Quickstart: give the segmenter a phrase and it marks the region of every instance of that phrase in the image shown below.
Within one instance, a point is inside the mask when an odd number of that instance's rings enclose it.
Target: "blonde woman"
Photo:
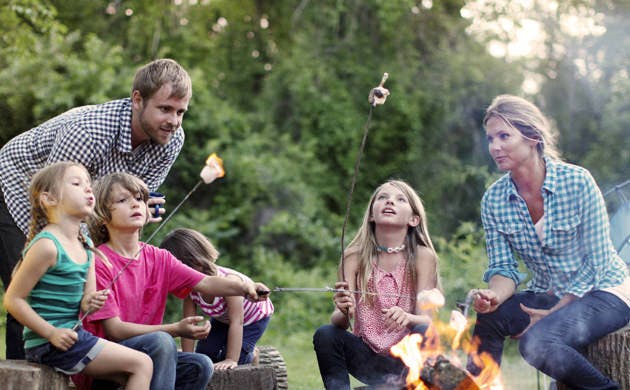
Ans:
[[[488,188],[482,199],[481,211],[489,263],[483,279],[489,286],[475,294],[474,307],[478,314],[473,336],[480,340],[479,353],[486,352],[500,364],[504,339],[509,336],[520,337],[519,350],[528,363],[555,379],[575,389],[618,389],[618,384],[606,377],[581,355],[581,351],[595,340],[626,325],[630,320],[630,281],[627,268],[614,249],[609,234],[609,225],[604,199],[595,181],[586,169],[560,161],[549,122],[536,106],[524,99],[509,95],[500,95],[489,105],[484,119],[489,151],[498,168],[507,173]],[[518,271],[518,259],[522,260],[533,276],[523,291],[516,291],[524,276]],[[469,358],[468,370],[477,376],[484,366],[475,354]]]
[[[348,290],[334,294],[335,309],[331,317],[331,324],[322,326],[316,331],[313,341],[322,380],[327,389],[350,389],[349,374],[368,385],[398,384],[405,374],[405,367],[403,363],[389,354],[389,349],[410,332],[424,333],[432,319],[432,311],[415,300],[419,292],[439,288],[438,259],[428,232],[425,211],[419,196],[407,183],[399,180],[391,180],[379,186],[373,194],[364,215],[362,225],[347,249],[339,271],[348,282],[338,282],[335,288]],[[353,333],[346,331],[350,325],[350,319],[354,319]]]

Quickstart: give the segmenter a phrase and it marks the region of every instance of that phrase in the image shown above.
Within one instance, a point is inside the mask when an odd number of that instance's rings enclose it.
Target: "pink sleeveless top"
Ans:
[[[392,273],[379,269],[374,263],[372,274],[368,281],[368,291],[376,291],[379,295],[373,296],[373,305],[369,306],[367,302],[360,301],[360,295],[354,296],[357,301],[356,317],[354,327],[354,334],[362,338],[364,342],[368,344],[373,351],[380,354],[387,354],[392,346],[398,343],[409,332],[408,328],[397,331],[387,332],[381,309],[387,309],[394,306],[398,306],[408,313],[414,313],[416,300],[415,288],[411,281],[405,282],[405,262],[400,262]]]

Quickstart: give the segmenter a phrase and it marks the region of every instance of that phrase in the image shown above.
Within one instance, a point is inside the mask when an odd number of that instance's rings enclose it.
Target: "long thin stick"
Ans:
[[[401,294],[379,293],[367,291],[351,290],[333,288],[328,286],[323,288],[301,287],[275,287],[270,291],[280,293],[293,292],[298,293],[303,292],[307,293],[318,292],[324,293],[329,292],[337,293],[338,292],[348,292],[354,294],[358,294],[378,296],[385,297],[396,297],[413,298],[411,295]]]

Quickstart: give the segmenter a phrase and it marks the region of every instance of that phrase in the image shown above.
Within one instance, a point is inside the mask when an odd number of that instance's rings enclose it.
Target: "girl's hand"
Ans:
[[[489,289],[479,289],[473,296],[473,307],[477,313],[489,313],[494,311],[498,308],[499,304],[498,296],[493,290]]]
[[[62,351],[67,351],[74,345],[78,338],[77,333],[71,329],[65,328],[55,328],[52,334],[48,340],[53,346]]]
[[[530,328],[537,322],[549,314],[552,311],[545,309],[536,309],[530,308],[522,304],[520,304],[521,309],[530,316],[530,322],[528,326],[519,334],[512,338],[519,338]]]
[[[346,290],[344,291],[339,291],[334,294],[333,299],[335,305],[341,312],[346,314],[350,318],[354,317],[355,305],[354,295],[347,291],[348,287],[348,282],[336,282],[335,287],[336,290]]]
[[[87,296],[87,303],[86,312],[90,312],[92,313],[101,309],[105,303],[109,294],[109,289],[103,289],[105,290],[100,290],[92,293]]]
[[[386,327],[386,332],[398,331],[403,329],[410,323],[408,313],[398,306],[394,306],[388,309],[382,309],[382,311]]]
[[[214,364],[214,368],[217,370],[226,370],[231,369],[237,367],[238,363],[235,361],[231,359],[226,359],[222,361]]]
[[[187,317],[181,320],[177,323],[177,336],[193,339],[203,339],[207,337],[210,331],[211,327],[210,322],[206,320],[200,325],[196,325],[205,319],[201,316],[190,316],[192,317]]]

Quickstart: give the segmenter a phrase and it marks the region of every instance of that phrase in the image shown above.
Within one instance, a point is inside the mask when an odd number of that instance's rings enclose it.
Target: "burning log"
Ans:
[[[480,388],[465,370],[451,363],[447,358],[442,355],[438,355],[435,359],[427,359],[421,371],[420,377],[429,390],[480,390]]]

